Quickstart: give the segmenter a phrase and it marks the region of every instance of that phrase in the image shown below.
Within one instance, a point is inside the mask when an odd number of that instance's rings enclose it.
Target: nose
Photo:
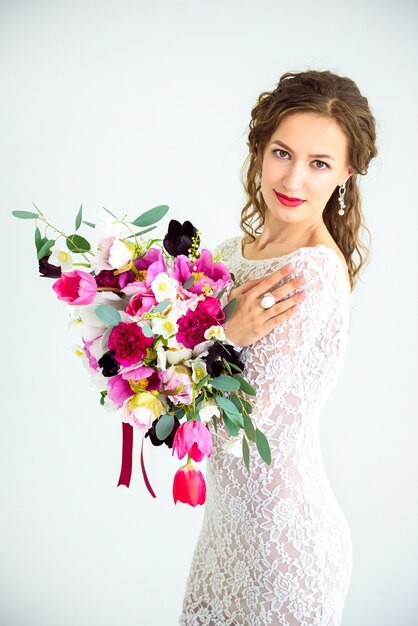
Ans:
[[[295,192],[303,189],[304,175],[304,167],[302,163],[299,164],[294,161],[289,163],[284,174],[282,178],[282,186],[291,196],[291,192]]]

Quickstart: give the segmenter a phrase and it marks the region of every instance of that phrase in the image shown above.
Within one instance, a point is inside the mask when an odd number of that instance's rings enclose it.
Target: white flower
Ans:
[[[157,368],[161,370],[165,370],[166,368],[166,352],[163,345],[161,343],[157,341],[154,346],[157,352]]]
[[[61,267],[63,272],[71,271],[73,267],[73,263],[72,256],[68,249],[66,245],[61,243],[57,240],[54,245],[51,249],[51,255],[48,261],[50,264]]]
[[[112,216],[108,213],[104,211],[99,214],[99,217],[96,223],[95,229],[99,236],[104,238],[113,236],[119,238],[121,234],[122,230],[122,225]]]
[[[206,340],[216,339],[222,342],[225,338],[225,334],[223,326],[219,325],[214,325],[205,330],[204,336]]]
[[[178,332],[177,316],[171,312],[164,318],[156,318],[152,319],[152,327],[154,334],[161,335],[165,339],[169,339],[170,337]]]
[[[192,356],[192,351],[187,348],[181,348],[177,349],[168,349],[165,353],[166,358],[167,362],[171,365],[176,365],[179,363],[188,359]]]
[[[203,360],[199,359],[194,359],[196,360],[191,361],[192,373],[192,380],[196,383],[197,383],[204,378],[207,374],[207,368],[206,364]]]
[[[202,421],[207,423],[214,416],[220,418],[220,411],[218,405],[209,401],[205,400],[199,405],[199,415]]]
[[[242,449],[242,435],[241,437],[233,438],[227,441],[223,444],[222,448],[225,453],[230,454],[239,458],[242,458],[243,454]]]
[[[132,248],[122,241],[117,238],[112,245],[110,249],[109,256],[109,263],[113,269],[119,269],[127,265],[132,258]]]
[[[175,300],[177,292],[178,282],[176,279],[169,277],[167,273],[161,272],[154,279],[151,284],[151,288],[158,303],[166,299]]]

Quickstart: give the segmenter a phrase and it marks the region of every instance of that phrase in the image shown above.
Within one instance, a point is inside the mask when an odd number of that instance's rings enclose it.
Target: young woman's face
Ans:
[[[273,218],[290,223],[306,220],[310,222],[321,216],[327,202],[337,186],[346,181],[353,172],[346,162],[347,156],[347,137],[338,124],[332,119],[324,117],[312,112],[287,114],[281,121],[266,146],[263,157],[261,183],[261,192],[265,202]],[[288,197],[303,200],[298,206],[296,201],[287,206],[285,197],[280,199],[279,193]]]

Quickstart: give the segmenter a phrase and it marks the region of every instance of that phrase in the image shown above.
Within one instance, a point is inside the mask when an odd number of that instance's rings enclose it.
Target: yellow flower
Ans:
[[[164,406],[160,400],[152,392],[144,391],[134,395],[128,402],[128,407],[132,412],[141,407],[147,408],[154,413],[155,417],[160,417],[164,411]]]

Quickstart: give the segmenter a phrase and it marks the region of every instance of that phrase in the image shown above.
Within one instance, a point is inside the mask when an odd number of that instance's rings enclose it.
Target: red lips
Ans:
[[[297,198],[292,198],[285,195],[277,192],[275,191],[276,196],[281,203],[286,206],[293,207],[300,206],[298,205],[302,204],[305,200]]]

